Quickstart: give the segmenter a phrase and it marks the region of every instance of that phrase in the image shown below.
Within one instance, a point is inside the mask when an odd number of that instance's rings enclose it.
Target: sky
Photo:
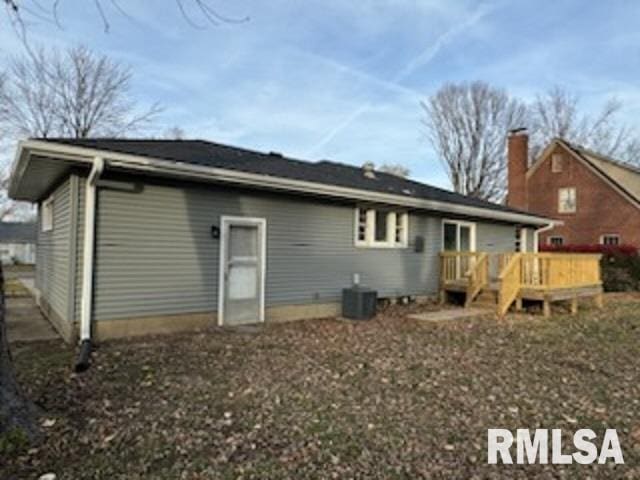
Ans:
[[[410,169],[412,178],[448,188],[447,176],[425,135],[420,104],[446,82],[484,80],[526,100],[558,84],[581,96],[584,112],[596,111],[611,95],[624,102],[623,121],[640,129],[640,2],[633,0],[592,1],[572,0],[539,1],[397,0],[377,1],[357,0],[208,0],[208,4],[224,16],[249,21],[211,25],[192,7],[193,0],[182,0],[196,27],[180,14],[177,0],[119,0],[124,13],[117,10],[111,0],[101,0],[110,27],[107,33],[93,1],[62,0],[59,12],[60,25],[30,16],[28,28],[30,43],[62,47],[80,43],[129,65],[133,71],[132,96],[142,107],[158,102],[164,107],[156,122],[157,132],[178,125],[189,138],[199,138],[311,160],[329,159],[356,165],[366,162],[400,164]],[[0,21],[0,69],[5,68],[11,56],[21,53],[22,46],[4,16]],[[41,6],[54,2],[39,0]]]

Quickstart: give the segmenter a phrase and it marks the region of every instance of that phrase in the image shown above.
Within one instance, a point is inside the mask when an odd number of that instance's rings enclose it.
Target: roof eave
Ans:
[[[39,153],[85,163],[92,162],[95,157],[103,157],[107,166],[144,172],[151,174],[168,174],[185,178],[193,178],[239,185],[265,187],[277,190],[299,193],[308,193],[336,198],[351,199],[376,202],[461,215],[529,225],[548,225],[554,220],[526,213],[512,212],[425,199],[332,185],[218,168],[187,164],[155,158],[84,147],[72,146],[37,140],[29,140],[22,143],[21,148],[30,154]]]

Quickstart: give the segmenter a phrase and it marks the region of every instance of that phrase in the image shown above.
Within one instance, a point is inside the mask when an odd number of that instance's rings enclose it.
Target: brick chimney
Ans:
[[[507,143],[507,158],[508,180],[507,205],[514,208],[527,210],[528,205],[526,175],[528,167],[528,134],[525,128],[519,128],[509,132]]]

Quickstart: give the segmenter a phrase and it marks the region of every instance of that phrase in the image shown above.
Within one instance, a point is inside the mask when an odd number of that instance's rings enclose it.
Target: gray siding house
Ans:
[[[24,264],[35,264],[36,225],[32,222],[0,222],[0,260],[3,265]]]
[[[439,253],[444,249],[496,252],[536,249],[536,231],[549,226],[550,220],[373,170],[370,166],[359,168],[328,161],[308,162],[202,141],[180,140],[50,139],[21,142],[11,176],[10,197],[38,203],[36,286],[40,307],[67,341],[109,338],[190,329],[213,324],[226,325],[318,317],[338,314],[341,290],[351,285],[357,273],[361,283],[377,290],[380,297],[422,297],[436,295],[439,281]]]

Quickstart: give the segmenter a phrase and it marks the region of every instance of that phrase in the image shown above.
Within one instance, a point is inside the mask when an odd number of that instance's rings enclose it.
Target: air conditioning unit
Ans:
[[[342,294],[342,316],[349,319],[360,320],[366,320],[371,318],[376,315],[377,295],[376,291],[359,285],[355,285],[349,288],[343,289]]]

